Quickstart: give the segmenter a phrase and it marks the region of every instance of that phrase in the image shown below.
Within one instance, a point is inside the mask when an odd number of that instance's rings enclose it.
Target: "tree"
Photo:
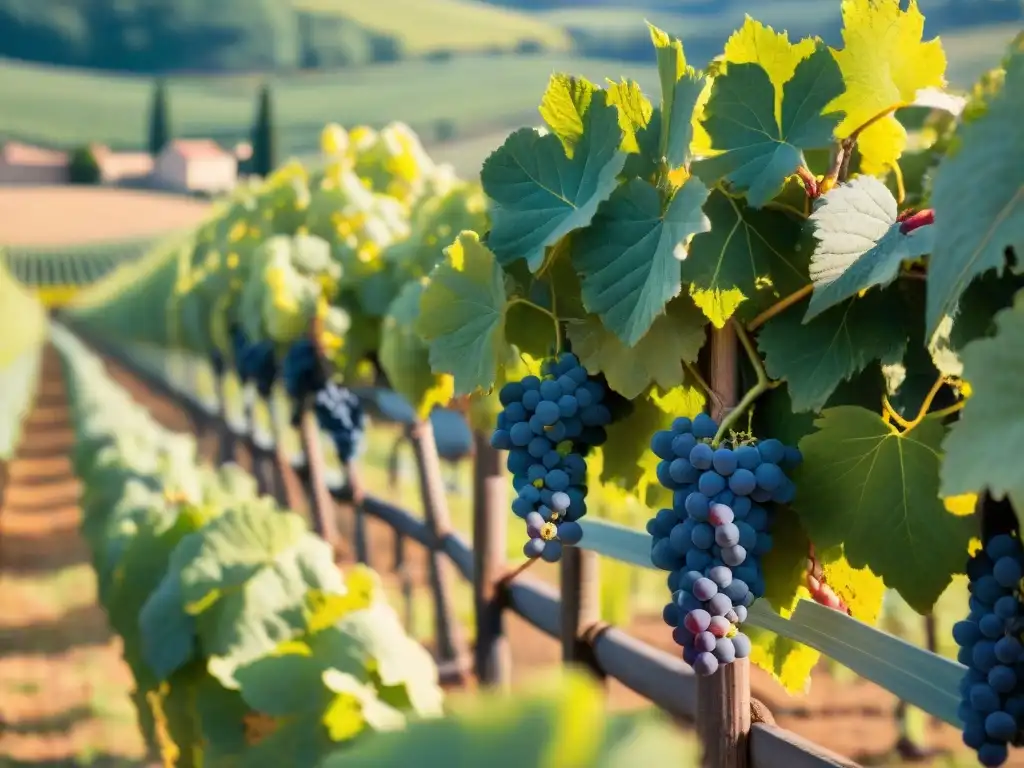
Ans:
[[[270,85],[265,82],[260,91],[258,99],[257,111],[251,138],[252,149],[251,172],[256,175],[267,177],[277,165],[277,138],[273,118],[273,108]]]
[[[155,85],[151,105],[149,127],[149,152],[155,156],[159,154],[170,139],[170,131],[166,84],[164,80],[160,78]]]
[[[93,150],[90,146],[83,146],[75,149],[71,152],[68,163],[68,177],[71,184],[95,185],[99,183],[101,176],[101,171],[99,163]]]

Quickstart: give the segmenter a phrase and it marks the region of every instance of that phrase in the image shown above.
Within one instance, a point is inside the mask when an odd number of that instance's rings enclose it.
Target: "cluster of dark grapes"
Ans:
[[[273,342],[250,343],[240,327],[234,326],[231,331],[235,370],[243,386],[251,381],[255,384],[256,390],[262,398],[267,399],[271,396],[273,384],[278,374],[278,369]]]
[[[790,503],[796,488],[785,472],[801,463],[800,452],[774,439],[759,442],[734,435],[714,448],[711,444],[719,428],[715,420],[702,413],[692,420],[683,416],[675,420],[670,430],[656,432],[650,445],[660,460],[656,473],[661,484],[673,492],[673,508],[660,509],[646,526],[653,539],[651,559],[654,566],[670,572],[668,585],[673,597],[662,612],[665,622],[673,628],[673,640],[683,648],[683,658],[700,675],[712,675],[719,666],[750,655],[750,639],[739,630],[753,601],[764,594],[765,582],[758,559],[772,548],[770,503]]]
[[[281,376],[285,389],[293,404],[292,424],[298,427],[308,398],[314,395],[326,386],[328,382],[327,374],[316,347],[311,339],[303,338],[293,343],[287,350],[282,365]]]
[[[507,463],[517,495],[511,506],[514,513],[526,522],[528,538],[523,550],[526,556],[556,563],[561,557],[563,544],[572,545],[580,541],[583,532],[577,521],[586,514],[586,454],[591,447],[603,444],[607,437],[605,428],[612,420],[608,388],[601,380],[591,377],[574,354],[565,353],[542,364],[542,377],[530,375],[502,387],[498,396],[503,406],[491,441],[492,447],[509,451]]]
[[[1019,538],[1003,532],[990,538],[984,548],[975,554],[968,563],[967,571],[970,582],[969,616],[953,626],[953,636],[959,647],[958,660],[968,668],[961,682],[962,701],[958,713],[963,723],[963,742],[977,752],[979,762],[985,766],[1000,766],[1008,759],[1008,744],[1017,743],[1020,733],[1024,732],[1024,650],[1020,638],[1024,625],[1024,607],[1021,600],[1021,580],[1024,575],[1024,553]]]
[[[339,460],[346,463],[355,457],[361,448],[365,425],[365,415],[360,398],[348,389],[330,381],[316,393],[314,406],[319,426],[330,435],[336,448]]]

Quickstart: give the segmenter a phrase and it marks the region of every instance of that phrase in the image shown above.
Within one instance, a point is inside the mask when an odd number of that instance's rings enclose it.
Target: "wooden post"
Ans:
[[[751,725],[751,704],[749,659],[737,660],[721,667],[713,676],[697,678],[697,699],[699,703],[696,720],[697,732],[702,749],[702,768],[746,768],[748,764],[748,742]],[[718,397],[718,402],[713,404],[712,416],[718,421],[737,405],[738,397],[738,380],[737,361],[738,341],[734,328],[729,324],[721,329],[712,329],[710,340],[709,384]]]
[[[281,421],[276,402],[272,394],[266,401],[270,415],[272,439],[274,444],[273,453],[275,458],[273,462],[274,476],[275,498],[282,507],[300,514],[305,506],[300,487],[290,465],[289,458],[285,452],[280,432]]]
[[[428,566],[430,582],[434,600],[435,631],[438,659],[440,663],[455,662],[460,671],[467,658],[464,640],[454,615],[452,565],[441,550],[441,542],[451,529],[448,505],[432,425],[429,419],[416,421],[409,431],[415,456],[419,478],[425,521],[433,536],[433,545],[428,552]]]
[[[229,423],[229,417],[226,393],[226,375],[215,373],[215,379],[218,403],[218,464],[222,465],[236,461],[235,448],[235,437]]]
[[[306,459],[306,468],[309,476],[311,515],[314,531],[332,546],[336,548],[339,543],[335,506],[326,483],[325,469],[319,427],[315,412],[310,409],[304,409],[301,416],[300,427],[303,448]]]
[[[561,586],[561,632],[562,658],[565,665],[583,666],[599,679],[604,679],[604,674],[594,658],[587,636],[601,623],[600,610],[600,590],[598,557],[597,553],[572,546],[564,547],[560,564]]]
[[[474,484],[473,515],[474,593],[476,636],[474,659],[474,668],[479,685],[507,689],[511,681],[511,652],[504,625],[503,608],[504,597],[500,582],[505,569],[507,546],[508,480],[504,472],[505,452],[494,449],[486,435],[474,430]]]
[[[356,561],[374,567],[370,561],[370,548],[368,544],[366,517],[363,506],[365,494],[365,490],[359,465],[355,460],[350,460],[344,464],[347,485],[350,491],[351,499],[350,504],[352,519],[351,539]]]
[[[403,621],[407,633],[412,634],[414,625],[413,596],[413,587],[411,575],[405,557],[405,536],[396,528],[393,529],[394,537],[394,570],[399,578],[400,586],[403,602]]]

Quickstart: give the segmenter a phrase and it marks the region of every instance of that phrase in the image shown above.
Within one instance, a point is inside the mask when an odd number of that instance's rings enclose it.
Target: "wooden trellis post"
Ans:
[[[748,742],[751,725],[751,700],[749,659],[738,659],[731,663],[722,665],[714,675],[697,678],[697,731],[702,750],[702,768],[746,768],[748,764]],[[713,402],[711,414],[718,422],[738,403],[738,339],[731,323],[723,328],[711,330],[710,340],[709,385],[717,396],[717,402]]]
[[[431,589],[434,599],[436,645],[439,662],[454,662],[461,672],[462,665],[467,659],[463,637],[454,614],[452,565],[441,549],[443,539],[451,530],[448,504],[432,424],[428,418],[416,422],[410,429],[410,436],[416,459],[425,521],[434,539],[428,553],[428,568]]]
[[[504,623],[504,597],[500,582],[506,566],[507,535],[508,480],[504,473],[505,452],[493,449],[486,434],[474,430],[474,470],[473,529],[474,574],[473,585],[475,606],[476,638],[474,666],[478,682],[482,685],[507,688],[511,680],[511,653]]]

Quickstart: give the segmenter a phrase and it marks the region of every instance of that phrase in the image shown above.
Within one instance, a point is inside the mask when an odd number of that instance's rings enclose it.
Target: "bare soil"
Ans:
[[[183,196],[157,192],[93,186],[0,187],[0,245],[30,247],[65,246],[139,239],[196,226],[210,211],[210,202]]]
[[[142,747],[126,698],[132,682],[96,601],[84,544],[77,534],[76,486],[67,460],[71,437],[58,369],[50,354],[37,406],[30,418],[21,451],[11,467],[11,481],[0,514],[0,676],[0,767],[27,765],[79,766],[83,754],[107,760],[106,765],[141,765]],[[894,696],[868,682],[833,678],[823,666],[815,671],[809,693],[790,697],[764,671],[752,669],[752,692],[772,710],[779,725],[866,765],[905,765],[893,752],[898,738]],[[559,664],[559,644],[511,614],[507,624],[512,649],[514,685],[518,685]],[[184,409],[154,394],[126,370],[111,362],[107,370],[166,426],[181,431],[194,429]],[[393,533],[380,522],[369,521],[370,561],[397,594]],[[627,630],[638,638],[672,653],[676,652],[659,617],[638,617]],[[407,566],[415,586],[415,610],[430,613],[425,594],[425,559],[419,547],[407,546]],[[927,747],[956,751],[956,765],[970,766],[955,730],[945,725],[928,727]],[[608,706],[616,711],[648,707],[649,703],[614,681],[608,683]],[[203,455],[213,458],[217,447],[213,435],[201,439]],[[557,572],[537,568],[530,575],[557,582]],[[95,703],[101,687],[107,710],[116,709],[119,715],[113,719]],[[939,757],[921,764],[950,767],[949,757]],[[1024,767],[1024,754],[1017,753],[1007,765]],[[351,561],[351,553],[344,553],[343,566]],[[343,531],[349,522],[342,516]]]

